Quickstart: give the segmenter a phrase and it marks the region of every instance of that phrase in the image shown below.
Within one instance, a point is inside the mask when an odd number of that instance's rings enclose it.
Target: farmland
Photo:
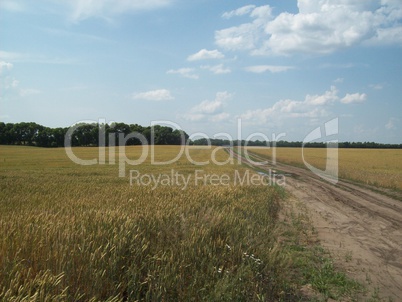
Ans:
[[[391,301],[398,300],[402,295],[402,269],[400,265],[402,258],[401,238],[402,234],[402,209],[400,184],[401,176],[401,150],[339,150],[339,170],[340,178],[334,183],[318,176],[323,176],[313,168],[306,169],[302,164],[301,149],[276,149],[276,164],[265,160],[272,157],[271,151],[265,148],[254,148],[247,150],[253,161],[244,159],[246,164],[257,165],[252,161],[266,162],[256,166],[263,171],[273,170],[286,175],[286,190],[292,198],[306,206],[322,244],[333,256],[337,265],[344,268],[357,280],[363,283],[369,282],[369,287],[376,291],[376,297],[383,301]],[[327,157],[324,149],[306,149],[304,155],[307,163],[324,171]],[[330,151],[328,158],[330,162],[337,158]],[[247,154],[241,149],[241,154]],[[362,296],[358,300],[365,300]]]
[[[233,176],[235,172],[245,174],[246,167],[239,165],[219,165],[210,163],[199,168],[183,156],[177,161],[168,165],[152,165],[149,157],[139,166],[126,168],[126,177],[118,177],[118,167],[112,164],[85,166],[77,165],[67,158],[64,149],[47,149],[17,146],[0,146],[0,264],[0,301],[181,301],[185,300],[232,301],[295,300],[302,299],[301,287],[308,283],[323,297],[353,296],[359,286],[334,268],[332,261],[314,239],[314,230],[305,216],[286,209],[285,193],[281,187],[246,185],[216,185],[212,182],[201,183],[189,182],[188,187],[167,184],[156,188],[134,183],[130,185],[128,169],[135,169],[142,175],[170,174],[172,170],[185,176],[192,175],[196,169],[202,169],[203,174]],[[207,150],[188,150],[193,160],[208,161],[213,153],[217,161],[224,162],[229,155],[221,149]],[[175,158],[179,147],[160,146],[155,149],[155,159],[160,161]],[[83,160],[98,157],[98,148],[75,148],[74,153]],[[130,147],[126,149],[127,157],[134,159],[140,157],[140,147]],[[116,163],[120,156],[116,150]]]
[[[398,149],[338,149],[339,161],[339,174],[340,178],[347,179],[374,186],[392,189],[396,189],[402,191],[402,150]],[[276,148],[276,161],[305,168],[303,161],[301,148]],[[327,156],[325,148],[305,148],[304,151],[305,160],[310,164],[322,170],[325,170],[326,160]],[[272,148],[249,148],[250,152],[272,159]]]

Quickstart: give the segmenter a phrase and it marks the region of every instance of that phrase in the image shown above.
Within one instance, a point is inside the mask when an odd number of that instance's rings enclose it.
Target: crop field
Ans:
[[[110,164],[111,158],[117,163],[122,156],[117,150],[106,150],[106,164],[77,165],[67,157],[64,148],[48,149],[18,146],[0,146],[0,301],[286,301],[302,300],[299,288],[308,283],[325,297],[350,296],[359,286],[334,269],[332,262],[318,245],[309,243],[314,231],[303,216],[283,212],[284,192],[280,187],[244,183],[236,185],[236,176],[249,173],[243,165],[215,164],[210,160],[212,155],[219,162],[225,162],[229,155],[220,149],[187,150],[192,159],[211,163],[198,167],[184,156],[169,165],[153,165],[149,155],[141,165],[124,167],[125,177],[119,177],[118,164]],[[166,161],[176,157],[180,147],[158,146],[155,150],[155,161]],[[73,150],[80,159],[98,158],[98,148],[77,148]],[[138,159],[142,152],[140,147],[126,147],[127,158]],[[162,180],[155,186],[157,175],[162,175]],[[189,179],[186,187],[183,179]]]
[[[402,150],[398,149],[338,149],[339,163],[339,177],[351,180],[366,184],[393,189],[402,190]],[[301,167],[305,167],[303,162],[301,148],[276,148],[276,160],[285,163]],[[327,156],[326,149],[316,148],[305,148],[304,151],[305,160],[311,165],[323,170],[325,169]],[[250,148],[250,152],[270,158],[272,158],[272,148]]]

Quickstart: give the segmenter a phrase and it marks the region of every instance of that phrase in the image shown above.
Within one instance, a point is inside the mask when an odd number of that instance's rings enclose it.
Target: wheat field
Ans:
[[[393,189],[402,190],[402,150],[398,149],[338,149],[339,163],[339,177],[351,180],[366,184]],[[302,157],[302,148],[276,148],[276,159],[277,161],[305,168]],[[326,163],[327,153],[325,148],[304,148],[304,154],[305,160],[311,165],[320,169],[324,170]],[[254,153],[260,155],[272,158],[272,154],[273,148],[255,148],[249,147],[250,153]]]
[[[169,165],[152,165],[149,157],[139,166],[126,166],[126,177],[119,177],[117,164],[80,166],[68,159],[64,149],[46,149],[18,146],[0,146],[0,301],[284,301],[301,299],[299,289],[302,284],[310,283],[327,297],[348,294],[355,284],[333,268],[331,262],[319,247],[305,245],[308,227],[295,215],[285,221],[278,218],[284,199],[284,190],[278,186],[234,185],[231,181],[217,185],[214,179],[198,183],[191,181],[185,189],[182,185],[169,183],[158,187],[129,181],[129,170],[134,169],[148,181],[151,175],[169,174],[173,170],[183,176],[194,176],[195,169],[201,169],[201,175],[246,175],[248,169],[240,165],[210,163],[200,167],[191,162],[184,156]],[[212,152],[217,162],[225,162],[229,155],[221,149],[204,150],[192,149],[187,153],[198,162],[211,160]],[[178,153],[178,146],[160,146],[155,149],[155,159],[160,161],[174,158]],[[98,157],[98,148],[75,148],[74,153],[83,160]],[[131,159],[140,158],[140,147],[127,147],[124,155]],[[116,163],[122,155],[114,149]]]
[[[279,277],[282,273],[274,268],[287,258],[277,254],[273,232],[278,209],[279,193],[273,188],[199,186],[191,185],[185,190],[177,186],[166,187],[154,190],[149,186],[130,186],[127,178],[118,178],[116,165],[78,166],[67,160],[63,149],[40,149],[24,147],[1,147],[0,244],[0,262],[2,266],[0,273],[0,297],[5,301],[22,299],[42,301],[86,301],[185,300],[195,297],[224,300],[229,287],[245,299],[264,293],[274,296],[281,286],[278,282],[281,278],[270,279],[273,273]],[[145,173],[159,173],[172,167],[152,166],[147,162],[137,168]],[[183,159],[172,166],[182,173],[191,173],[194,167]],[[82,158],[96,156],[95,148],[83,148],[76,152]],[[193,159],[208,160],[211,151],[193,151]],[[165,158],[175,157],[175,147],[165,147],[156,157],[163,153]],[[224,171],[231,168],[209,165],[206,169],[211,172]],[[126,152],[134,158],[139,151],[132,148]],[[221,158],[227,156],[222,150]]]

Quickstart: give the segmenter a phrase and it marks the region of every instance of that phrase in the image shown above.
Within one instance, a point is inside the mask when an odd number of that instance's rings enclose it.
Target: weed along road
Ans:
[[[323,247],[328,249],[334,258],[336,265],[342,267],[352,277],[364,284],[370,289],[377,291],[380,297],[394,301],[400,301],[402,294],[402,202],[378,192],[378,188],[360,185],[344,180],[340,180],[334,185],[320,178],[309,170],[279,163],[273,164],[265,158],[248,151],[253,156],[253,161],[248,160],[231,149],[229,152],[236,158],[240,158],[244,164],[252,166],[261,170],[269,170],[274,169],[286,173],[286,190],[290,193],[290,201],[301,202],[307,209]],[[267,164],[256,166],[254,161],[258,160]]]

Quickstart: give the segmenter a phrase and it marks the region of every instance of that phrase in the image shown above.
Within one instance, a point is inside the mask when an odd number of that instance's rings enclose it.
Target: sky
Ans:
[[[230,0],[45,0],[0,0],[0,121],[7,123],[34,122],[50,127],[67,127],[82,121],[121,122],[146,126],[156,123],[183,129],[195,139],[205,135],[219,138],[302,141],[319,126],[322,140],[331,139],[342,141],[373,141],[383,143],[402,143],[402,0],[256,0],[252,1]],[[330,138],[324,128],[337,118],[337,129]]]

